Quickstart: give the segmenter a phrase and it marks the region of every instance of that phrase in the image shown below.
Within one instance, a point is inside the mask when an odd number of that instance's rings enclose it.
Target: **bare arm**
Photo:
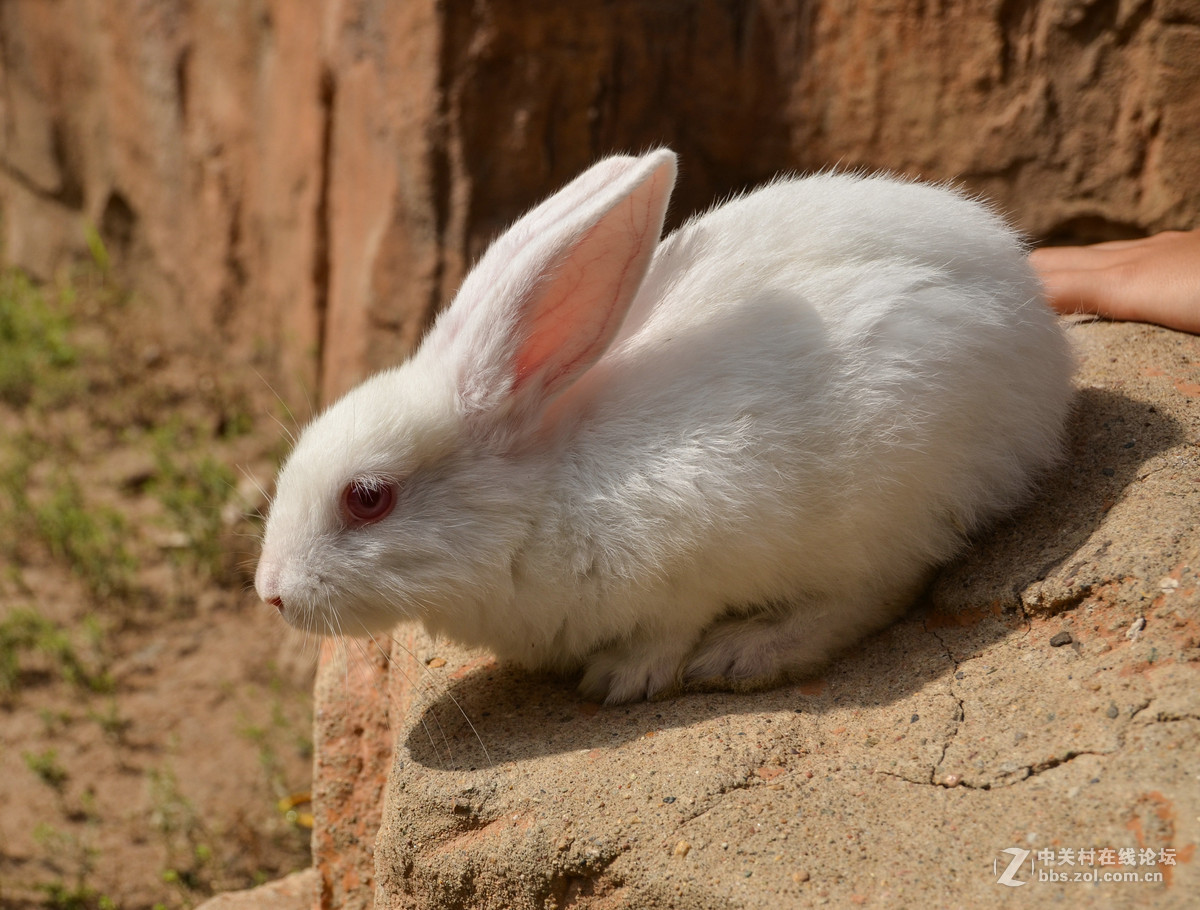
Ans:
[[[1139,240],[1117,241],[1077,247],[1046,247],[1034,251],[1029,259],[1045,285],[1049,302],[1059,313],[1091,313],[1113,319],[1157,323],[1170,328],[1200,334],[1200,229],[1185,232],[1169,231]]]

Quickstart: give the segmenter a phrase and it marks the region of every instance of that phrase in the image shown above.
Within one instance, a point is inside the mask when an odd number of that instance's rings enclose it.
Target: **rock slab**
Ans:
[[[385,745],[395,741],[370,871],[365,845],[318,855],[326,882],[359,876],[361,905],[383,908],[767,908],[817,906],[990,905],[1014,887],[1028,906],[1186,907],[1200,886],[1196,847],[1200,840],[1200,533],[1200,339],[1152,327],[1097,323],[1073,327],[1082,363],[1069,457],[1036,500],[944,571],[925,600],[904,621],[858,645],[818,680],[755,694],[692,693],[657,702],[608,709],[580,700],[571,681],[521,673],[402,626],[387,663],[373,666],[388,677],[348,698],[346,663],[328,661],[321,679],[331,729],[356,716],[362,736],[339,747],[336,735],[321,735],[325,762],[336,768],[335,750],[374,755],[377,765],[323,784],[330,788],[382,780]],[[1014,855],[1022,860],[1010,885],[998,882]],[[383,692],[390,733],[377,723]],[[1116,874],[1143,876],[1142,881],[1112,881]]]

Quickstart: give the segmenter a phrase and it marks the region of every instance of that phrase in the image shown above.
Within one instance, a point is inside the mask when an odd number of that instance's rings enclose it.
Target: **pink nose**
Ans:
[[[268,602],[276,607],[276,608],[280,613],[284,613],[284,604],[280,596],[275,596],[277,597],[270,598]]]

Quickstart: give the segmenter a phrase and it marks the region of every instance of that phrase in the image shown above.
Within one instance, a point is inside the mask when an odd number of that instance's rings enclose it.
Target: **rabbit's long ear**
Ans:
[[[468,409],[512,420],[540,412],[548,402],[595,363],[613,340],[643,279],[657,245],[676,171],[676,155],[664,149],[639,157],[619,157],[603,160],[521,218],[492,246],[469,276],[429,339],[449,356],[457,375],[459,393]]]

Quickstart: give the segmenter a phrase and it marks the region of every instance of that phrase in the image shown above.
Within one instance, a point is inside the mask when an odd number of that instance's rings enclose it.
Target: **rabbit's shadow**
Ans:
[[[414,763],[443,770],[477,768],[506,762],[618,745],[664,728],[686,727],[715,717],[780,712],[819,714],[835,709],[883,706],[896,703],[955,671],[957,660],[984,650],[1022,626],[1017,593],[1071,558],[1093,534],[1148,459],[1186,439],[1179,423],[1147,403],[1112,390],[1088,389],[1079,391],[1070,425],[1068,457],[1044,483],[1039,497],[978,539],[961,558],[943,570],[925,598],[905,618],[854,646],[829,667],[820,680],[749,693],[691,692],[663,700],[607,708],[584,702],[574,688],[575,680],[489,664],[416,701],[417,720],[411,727],[404,746]],[[998,601],[1010,612],[977,609]]]

